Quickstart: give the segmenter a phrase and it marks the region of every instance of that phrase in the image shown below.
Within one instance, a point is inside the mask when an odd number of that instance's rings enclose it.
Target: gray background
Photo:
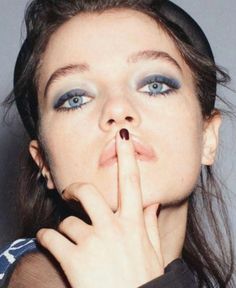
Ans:
[[[232,78],[231,88],[236,88],[236,59],[235,61],[236,34],[235,30],[236,24],[236,4],[235,0],[174,0],[175,3],[179,5],[187,11],[196,19],[205,32],[210,42],[214,52],[217,64],[227,68]],[[5,243],[14,239],[17,231],[19,217],[15,217],[15,207],[14,202],[15,180],[17,176],[18,166],[18,156],[27,139],[24,135],[22,126],[13,108],[11,115],[8,121],[11,125],[5,125],[0,117],[0,246]],[[21,26],[25,8],[26,0],[0,0],[0,101],[3,100],[12,88],[13,71],[16,58],[21,42]],[[234,164],[236,160],[236,125],[226,119],[221,129],[221,142],[218,155],[217,170],[221,173],[224,184],[226,182],[230,190],[226,193],[232,198],[228,202],[234,234],[236,231],[235,211],[236,203],[235,197],[236,191],[236,168]],[[236,104],[236,95],[229,90],[221,89],[220,93],[229,99],[232,103]],[[0,116],[3,116],[3,110],[0,110]]]

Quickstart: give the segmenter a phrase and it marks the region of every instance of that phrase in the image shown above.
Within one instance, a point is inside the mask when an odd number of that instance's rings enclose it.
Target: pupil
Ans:
[[[74,98],[73,101],[74,103],[78,103],[79,100],[78,97]]]
[[[154,85],[153,83],[153,88],[156,89],[160,86],[156,83]]]

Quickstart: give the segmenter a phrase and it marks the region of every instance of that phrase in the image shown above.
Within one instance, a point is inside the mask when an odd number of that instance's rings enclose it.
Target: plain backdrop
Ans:
[[[203,29],[207,36],[214,52],[216,62],[227,69],[232,78],[231,88],[236,88],[236,35],[235,31],[236,23],[236,1],[234,0],[172,0],[190,13],[197,21]],[[14,239],[18,228],[19,218],[15,217],[15,193],[16,189],[15,184],[19,166],[18,157],[27,140],[24,134],[24,129],[14,109],[11,111],[11,117],[8,119],[9,125],[4,124],[1,117],[0,122],[0,246]],[[25,6],[28,1],[24,0],[0,0],[0,101],[3,100],[12,88],[13,71],[15,62],[22,40],[22,24]],[[232,227],[235,234],[236,230],[236,169],[235,165],[236,159],[236,124],[225,118],[221,130],[221,142],[218,154],[217,167],[222,176],[223,182],[227,184],[229,188],[228,192],[231,199],[228,203],[230,212]],[[225,89],[220,89],[219,93],[236,105],[236,95],[232,91]],[[3,116],[3,110],[0,110],[0,117]]]

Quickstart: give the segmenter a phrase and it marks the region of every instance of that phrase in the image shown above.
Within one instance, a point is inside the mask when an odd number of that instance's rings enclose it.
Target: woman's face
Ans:
[[[104,197],[114,212],[117,207],[117,162],[101,164],[100,159],[102,155],[106,154],[110,147],[114,147],[115,135],[121,128],[127,128],[134,143],[140,142],[154,151],[155,157],[148,160],[137,159],[140,172],[144,207],[156,202],[166,205],[180,201],[190,194],[195,185],[199,175],[201,164],[207,164],[213,160],[206,157],[205,146],[204,125],[195,91],[191,72],[170,38],[153,20],[143,13],[126,9],[128,10],[111,10],[100,14],[83,14],[74,17],[52,35],[41,63],[39,85],[39,100],[41,119],[41,135],[45,149],[49,157],[49,170],[44,172],[52,176],[48,184],[49,188],[55,188],[60,192],[74,182],[92,183]],[[35,149],[37,142],[31,141],[30,152],[37,163]]]

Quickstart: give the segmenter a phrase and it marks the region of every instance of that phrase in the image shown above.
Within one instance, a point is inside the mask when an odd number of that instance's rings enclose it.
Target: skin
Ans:
[[[117,283],[117,287],[136,287],[162,274],[165,266],[181,255],[185,236],[188,204],[187,199],[197,182],[202,165],[212,165],[216,154],[221,116],[217,113],[207,122],[202,117],[191,70],[186,64],[169,36],[148,16],[137,11],[125,10],[110,10],[100,14],[84,14],[74,17],[58,29],[51,37],[40,66],[39,88],[40,130],[42,143],[50,162],[44,164],[37,140],[30,141],[29,150],[38,167],[43,165],[42,175],[48,179],[47,184],[49,189],[57,189],[59,193],[66,189],[63,196],[66,200],[72,197],[83,203],[96,224],[90,227],[78,219],[70,219],[61,224],[59,230],[71,238],[75,243],[68,240],[58,232],[50,230],[39,231],[38,239],[59,261],[73,287],[93,287],[98,279],[105,279],[108,271],[110,271],[113,284]],[[137,82],[152,74],[162,75],[177,79],[181,87],[165,95],[150,96],[142,91],[148,91],[148,85],[137,89]],[[54,110],[53,104],[63,93],[76,88],[87,90],[90,102],[81,109],[65,112]],[[51,85],[45,98],[44,91],[48,81],[54,71],[63,66],[87,62],[90,67],[90,71],[65,75]],[[126,59],[132,54],[144,50],[158,50],[169,54],[178,64],[179,68],[165,58],[140,60],[136,63],[127,63]],[[134,136],[153,148],[157,157],[155,161],[140,161],[135,157],[132,142]],[[99,167],[99,158],[104,148],[111,139],[115,139],[119,161],[108,167]],[[93,283],[86,282],[91,272],[84,267],[79,268],[77,263],[101,264],[101,274],[97,273]],[[97,262],[89,257],[90,251],[87,242],[93,243],[94,253],[99,250],[105,253],[98,256]],[[123,143],[118,136],[121,128],[126,128],[130,133],[130,140]],[[127,279],[120,283],[121,268],[125,258]],[[109,270],[112,259],[118,260],[117,271]],[[157,220],[155,212],[161,202],[162,209]],[[68,266],[68,257],[74,255],[76,260]],[[134,256],[134,251],[142,251],[133,261],[127,261]],[[124,236],[125,240],[122,246],[114,246]],[[132,236],[134,231],[139,231],[136,243]],[[137,263],[147,263],[142,271]],[[144,239],[144,246],[139,247],[140,239]],[[102,287],[111,287],[109,281]],[[98,240],[93,233],[100,235]],[[122,143],[127,146],[122,150]],[[128,247],[124,254],[123,247]],[[112,227],[123,227],[117,230]]]

